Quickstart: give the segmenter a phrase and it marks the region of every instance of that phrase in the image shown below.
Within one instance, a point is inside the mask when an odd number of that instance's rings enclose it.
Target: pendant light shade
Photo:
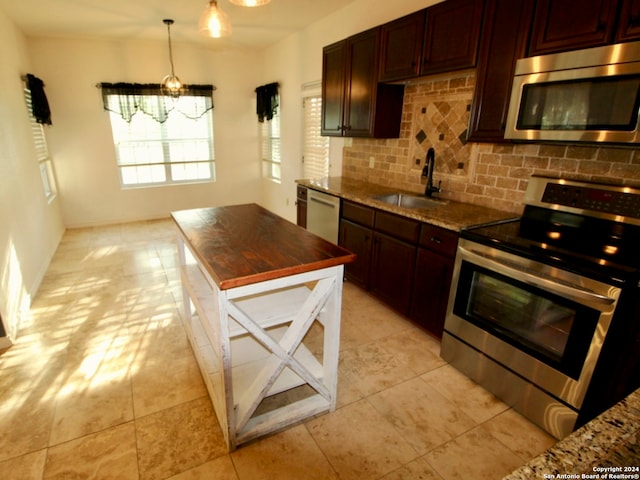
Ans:
[[[214,38],[219,38],[231,35],[231,25],[227,16],[220,8],[216,0],[211,0],[199,18],[198,26],[200,32]]]
[[[241,6],[248,7],[253,7],[262,6],[268,4],[272,0],[230,0],[230,3]]]
[[[167,24],[168,38],[169,56],[171,69],[171,73],[165,76],[161,84],[161,89],[163,94],[177,99],[180,95],[183,87],[179,78],[175,74],[172,53],[172,48],[170,30],[170,26],[175,22],[171,19],[164,19],[163,23]]]

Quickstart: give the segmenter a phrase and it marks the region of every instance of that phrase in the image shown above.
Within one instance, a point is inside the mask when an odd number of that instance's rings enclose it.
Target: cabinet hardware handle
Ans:
[[[441,244],[442,242],[442,241],[439,237],[433,236],[431,238],[431,242],[438,244]]]

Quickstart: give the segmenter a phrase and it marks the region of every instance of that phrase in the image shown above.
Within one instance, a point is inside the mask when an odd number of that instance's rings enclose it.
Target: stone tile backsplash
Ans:
[[[591,146],[575,146],[530,144],[493,144],[465,142],[475,81],[475,71],[469,70],[441,76],[424,77],[406,84],[401,130],[399,139],[353,139],[351,145],[344,148],[342,176],[416,192],[423,192],[426,181],[420,177],[428,148],[433,147],[436,153],[436,166],[433,176],[435,184],[442,182],[441,197],[491,207],[505,211],[520,213],[524,194],[530,175],[535,174],[557,176],[594,181],[612,182],[640,186],[640,148],[602,148]],[[374,158],[374,167],[370,168],[370,158]]]

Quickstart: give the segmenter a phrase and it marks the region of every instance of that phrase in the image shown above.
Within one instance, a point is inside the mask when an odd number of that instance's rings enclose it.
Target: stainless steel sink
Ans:
[[[424,197],[424,196],[415,195],[400,193],[393,194],[374,196],[373,199],[378,201],[397,206],[408,208],[413,208],[417,209],[422,208],[430,208],[445,205],[449,202],[448,201]]]

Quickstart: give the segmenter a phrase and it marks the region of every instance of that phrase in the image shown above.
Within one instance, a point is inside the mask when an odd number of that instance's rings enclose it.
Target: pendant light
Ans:
[[[231,3],[237,5],[247,7],[253,7],[262,6],[268,4],[272,0],[230,0]]]
[[[175,74],[172,53],[172,48],[170,30],[170,26],[175,22],[171,19],[164,19],[163,23],[167,25],[168,37],[169,56],[171,68],[171,73],[163,78],[161,86],[162,93],[173,98],[179,98],[183,86],[179,78]]]
[[[198,23],[199,31],[213,38],[219,38],[231,35],[231,25],[227,16],[218,5],[217,0],[210,0],[209,3],[200,17]]]

